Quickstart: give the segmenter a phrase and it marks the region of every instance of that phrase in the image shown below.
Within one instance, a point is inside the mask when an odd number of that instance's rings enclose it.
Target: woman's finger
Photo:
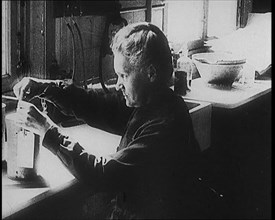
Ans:
[[[18,84],[16,84],[13,88],[13,92],[18,99],[19,97],[19,91]]]
[[[31,86],[28,86],[30,78],[29,80],[29,77],[25,77],[13,87],[13,91],[16,97],[20,100],[22,100],[23,99],[25,94],[24,95],[25,91],[27,91],[28,88],[26,88]]]
[[[18,115],[18,116],[15,122],[17,125],[18,126],[31,131],[34,133],[35,133],[39,134],[39,130],[37,128],[36,124],[36,120],[32,117],[27,114],[21,113],[23,114]]]
[[[17,124],[17,126],[32,132],[39,135],[39,131],[34,127],[28,124],[29,123],[26,123],[19,121],[15,123]]]
[[[23,86],[20,86],[18,92],[19,92],[18,96],[19,100],[22,100],[23,98],[24,89]]]
[[[20,100],[22,100],[22,91],[23,87],[22,82],[21,80],[20,82],[16,84],[13,88],[14,93],[16,97]]]
[[[17,112],[17,120],[24,121],[27,123],[31,123],[35,122],[36,119],[30,114],[31,113],[25,110],[20,110],[18,111]]]

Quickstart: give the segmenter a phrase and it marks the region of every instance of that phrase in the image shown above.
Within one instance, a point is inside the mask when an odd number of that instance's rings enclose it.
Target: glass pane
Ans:
[[[190,1],[188,0],[183,1],[174,0],[167,1],[168,12],[168,17],[167,32],[169,41],[178,43],[185,42],[192,40],[200,39],[202,37],[203,25],[203,17],[204,13],[203,8],[203,0]]]
[[[209,37],[212,36],[221,37],[232,32],[232,31],[236,30],[237,12],[237,5],[238,1],[236,0],[229,0],[223,1],[211,0],[209,1],[208,20],[208,29],[207,33]]]
[[[6,72],[6,65],[5,58],[6,50],[5,46],[6,42],[6,9],[5,5],[6,1],[2,1],[2,74],[3,76]]]
[[[158,26],[162,31],[163,29],[163,10],[165,9],[161,8],[153,8],[152,11],[152,21],[151,21],[154,25]]]
[[[9,29],[9,10],[9,1],[3,1],[1,2],[2,4],[2,76],[7,74],[8,70],[9,56]]]

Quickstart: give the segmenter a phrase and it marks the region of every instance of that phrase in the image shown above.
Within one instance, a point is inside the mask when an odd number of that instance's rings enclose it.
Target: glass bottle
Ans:
[[[193,64],[192,60],[185,55],[182,55],[181,53],[181,55],[177,61],[177,65],[176,67],[175,74],[174,89],[177,94],[182,95],[186,95],[186,92],[191,90],[192,75],[193,69]]]

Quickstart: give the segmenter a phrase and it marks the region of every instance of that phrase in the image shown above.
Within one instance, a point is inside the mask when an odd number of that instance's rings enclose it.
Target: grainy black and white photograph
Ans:
[[[271,219],[271,77],[271,0],[103,0],[99,1],[77,0],[73,1],[1,0],[2,22],[2,220],[87,220],[110,219]]]

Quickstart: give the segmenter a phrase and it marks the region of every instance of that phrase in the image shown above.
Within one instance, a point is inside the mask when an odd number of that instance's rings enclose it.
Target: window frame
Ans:
[[[10,37],[9,39],[10,33],[10,18],[9,20],[10,14],[10,2],[8,1],[3,1],[1,2],[2,10],[2,55],[3,53],[3,47],[6,54],[7,52],[8,56],[3,56],[2,58],[2,76],[6,78],[10,71],[10,65],[8,65],[10,58]],[[4,70],[5,73],[3,73]]]
[[[2,5],[4,3],[7,9],[7,22],[5,46],[7,47],[7,52],[6,65],[5,63],[6,68],[5,69],[6,73],[2,75],[2,93],[6,92],[11,91],[14,84],[16,83],[18,76],[16,65],[17,61],[17,39],[16,35],[18,28],[18,1],[6,1],[2,1]],[[3,32],[3,24],[2,26],[2,34]]]

